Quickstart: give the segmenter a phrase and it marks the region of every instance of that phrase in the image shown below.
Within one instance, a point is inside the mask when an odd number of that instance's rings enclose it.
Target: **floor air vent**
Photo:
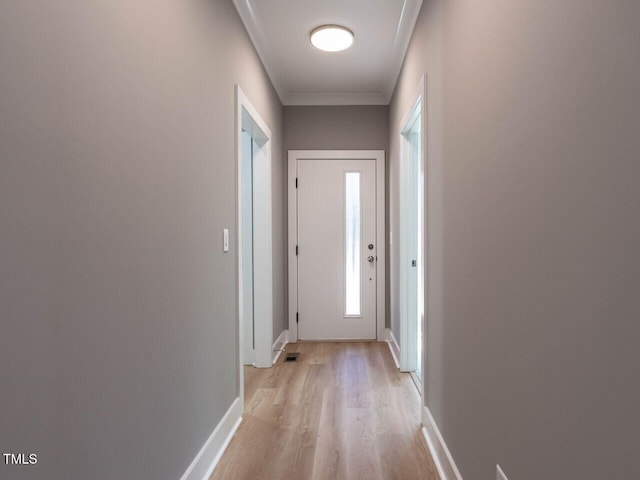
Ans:
[[[289,352],[291,353],[286,353],[284,362],[295,362],[298,360],[299,356],[299,352]]]

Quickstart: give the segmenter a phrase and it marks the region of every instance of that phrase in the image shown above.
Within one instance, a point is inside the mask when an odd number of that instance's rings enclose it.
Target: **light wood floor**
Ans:
[[[284,352],[272,369],[245,368],[245,410],[242,423],[212,475],[211,480],[319,480],[323,479],[354,480],[395,479],[410,480],[439,480],[421,432],[419,398],[409,374],[399,373],[385,343],[300,343],[287,345],[286,350],[301,352],[298,362],[283,362]]]

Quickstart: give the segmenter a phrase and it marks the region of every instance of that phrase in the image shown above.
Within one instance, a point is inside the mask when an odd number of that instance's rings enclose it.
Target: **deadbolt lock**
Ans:
[[[373,250],[374,249],[374,245],[373,244],[369,244],[368,247],[369,250]]]

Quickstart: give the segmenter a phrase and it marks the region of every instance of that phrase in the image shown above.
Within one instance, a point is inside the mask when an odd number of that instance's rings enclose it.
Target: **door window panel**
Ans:
[[[345,172],[345,179],[345,286],[345,316],[358,316],[362,315],[361,308],[361,209],[360,178],[360,172]]]

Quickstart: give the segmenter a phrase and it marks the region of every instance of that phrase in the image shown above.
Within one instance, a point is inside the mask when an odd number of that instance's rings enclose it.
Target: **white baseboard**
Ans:
[[[212,433],[181,478],[181,480],[208,480],[221,457],[236,431],[242,420],[242,399],[236,398]]]
[[[276,363],[286,344],[289,343],[289,330],[283,330],[276,340],[273,345],[273,357],[272,364]]]
[[[444,440],[440,432],[436,423],[427,407],[423,405],[422,418],[423,427],[422,431],[439,475],[440,480],[462,480],[462,477]]]
[[[387,335],[387,341],[392,356],[397,367],[400,368],[399,360],[400,354],[400,348],[395,337],[390,329],[386,329]]]

